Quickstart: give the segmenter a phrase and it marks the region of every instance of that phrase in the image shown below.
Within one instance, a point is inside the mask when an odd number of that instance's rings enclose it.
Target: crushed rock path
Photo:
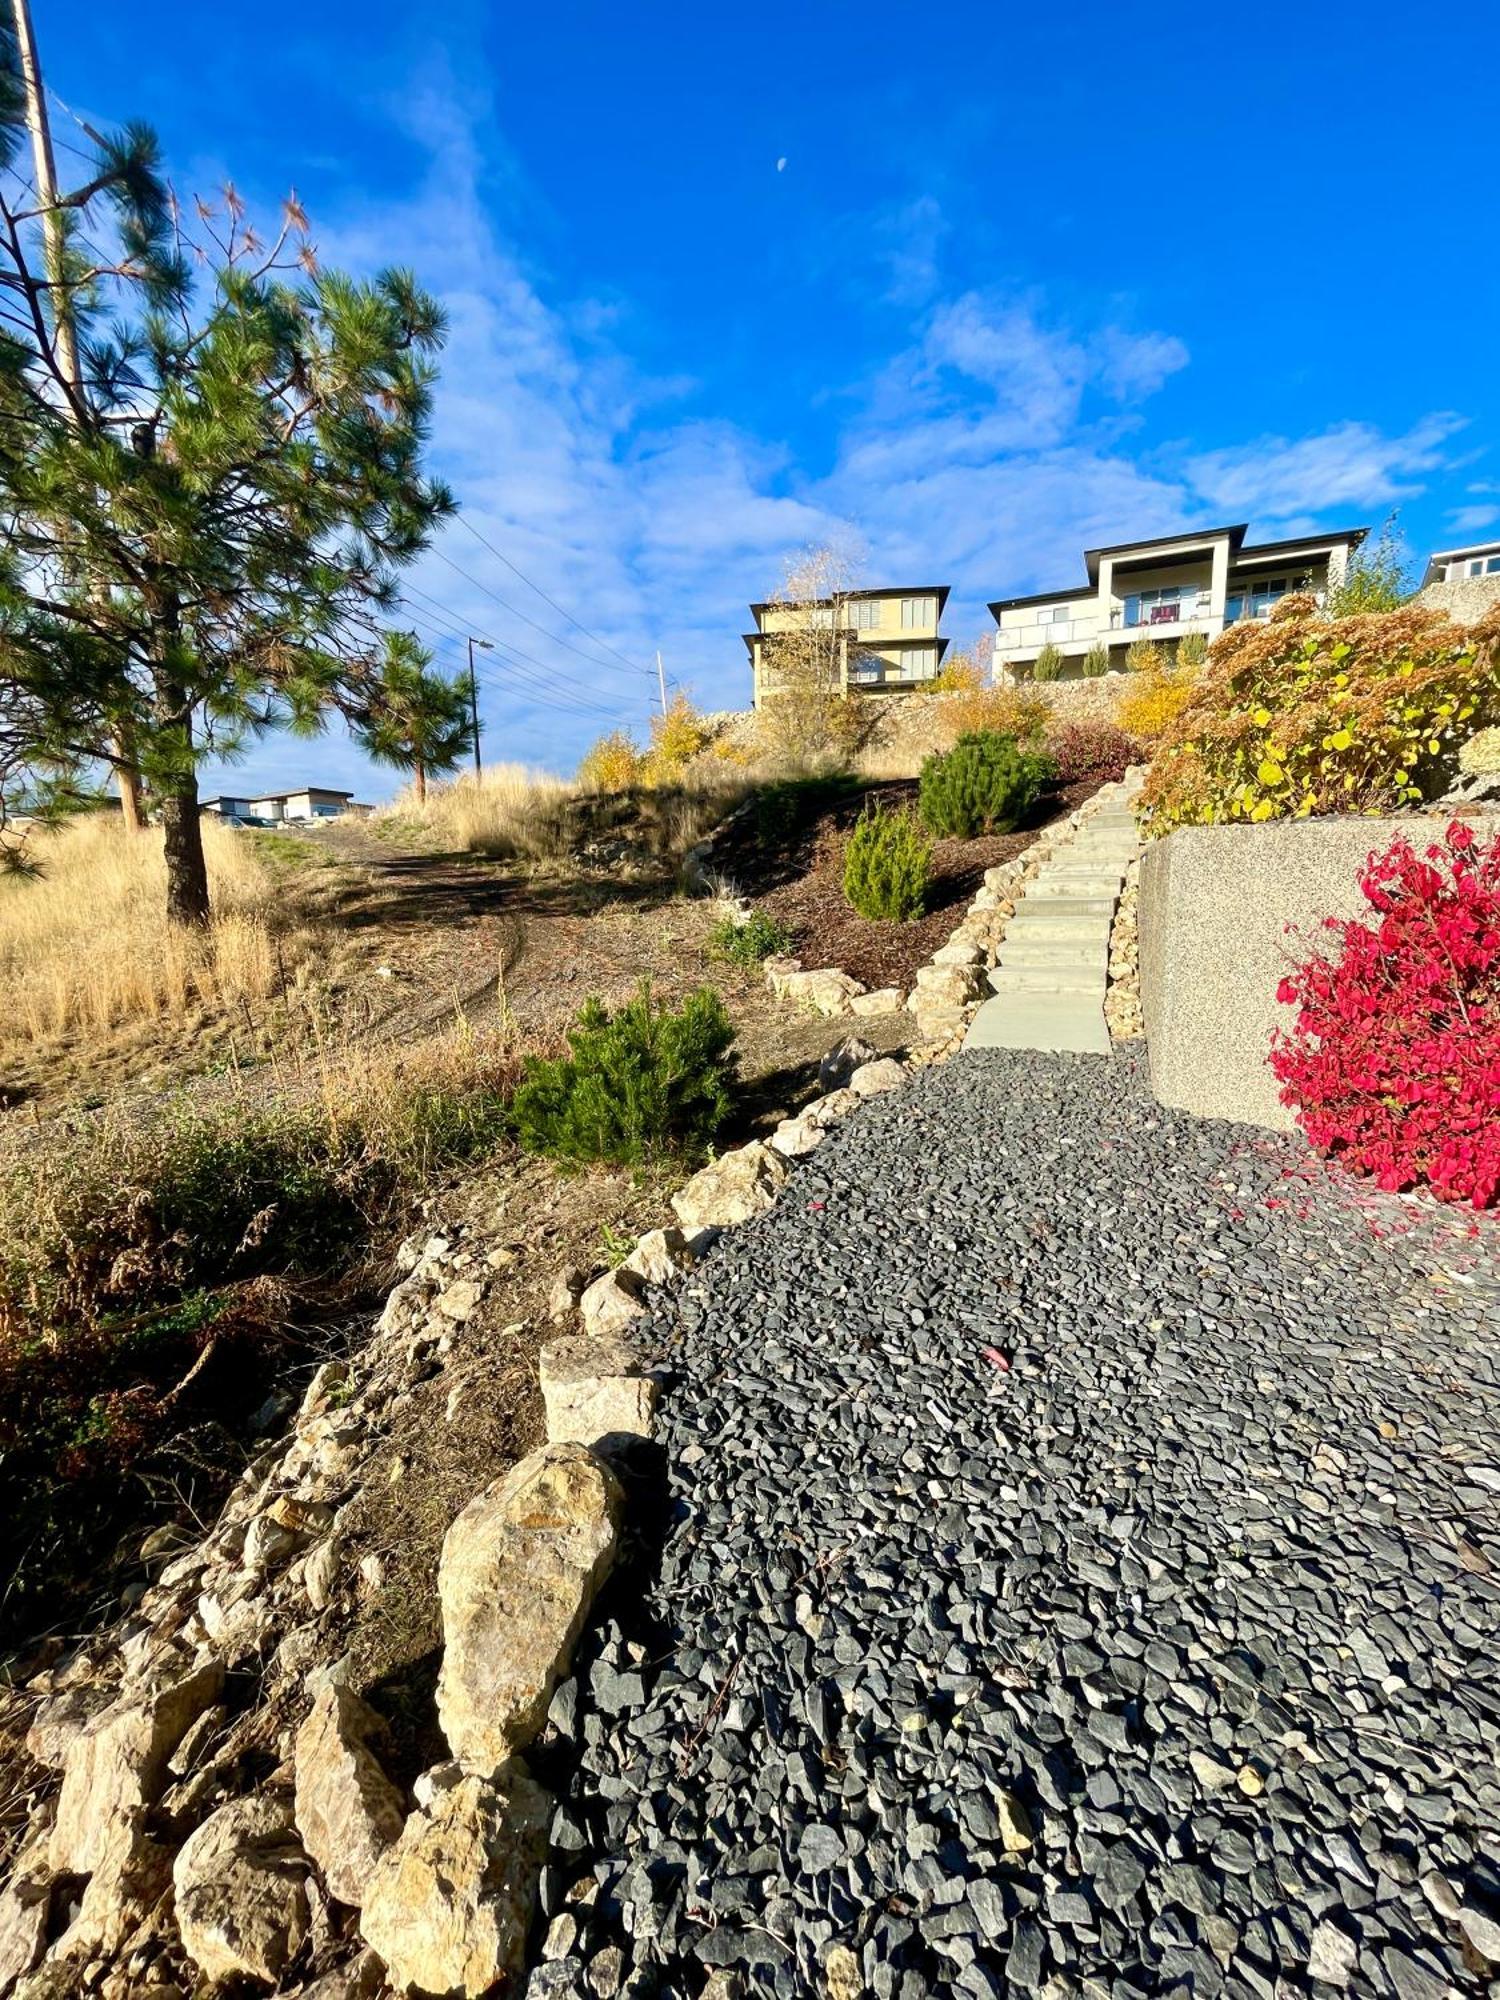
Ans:
[[[669,1508],[660,1543],[620,1578],[555,1705],[551,1780],[563,1793],[543,1895],[547,1936],[530,1995],[1072,1996],[1433,1996],[1485,1992],[1500,1957],[1500,1241],[1494,1222],[1361,1190],[1309,1164],[1300,1143],[1161,1111],[1136,1059],[969,1054],[876,1101],[802,1165],[773,1213],[729,1235],[657,1310],[652,1328],[674,1374],[661,1414]]]

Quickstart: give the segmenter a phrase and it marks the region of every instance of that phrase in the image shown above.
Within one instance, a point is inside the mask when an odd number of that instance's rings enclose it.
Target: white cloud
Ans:
[[[1460,535],[1480,532],[1500,522],[1500,504],[1477,503],[1452,510],[1446,518],[1449,530]]]
[[[1463,427],[1464,419],[1451,411],[1428,415],[1401,436],[1389,437],[1368,423],[1347,421],[1300,441],[1275,436],[1190,457],[1184,467],[1185,478],[1210,506],[1225,516],[1281,524],[1294,515],[1307,515],[1341,507],[1368,509],[1388,506],[1423,491],[1425,476],[1445,465],[1445,444]]]

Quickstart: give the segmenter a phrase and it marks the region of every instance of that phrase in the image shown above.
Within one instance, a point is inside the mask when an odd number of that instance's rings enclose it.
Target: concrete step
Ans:
[[[963,1045],[964,1050],[1011,1049],[1110,1055],[1110,1040],[1101,1005],[1093,1001],[1066,996],[1007,996],[986,1000],[973,1016]]]
[[[1067,921],[1050,924],[1036,923],[1020,926],[1013,920],[1008,926],[997,955],[1005,958],[1015,949],[1024,957],[1055,949],[1086,951],[1097,946],[1107,951],[1112,928],[1107,918],[1089,917],[1077,922]],[[1066,902],[1053,907],[1068,909]]]
[[[1102,1005],[1107,985],[1107,969],[1103,957],[1056,965],[1000,964],[989,973],[989,985],[996,994],[1077,994],[1091,996]]]
[[[1111,920],[1118,900],[1114,894],[1094,897],[1078,896],[1053,896],[1034,900],[1029,893],[1018,905],[1006,925],[1006,936],[1032,928],[1052,932],[1059,926],[1071,927],[1086,922]]]
[[[1058,939],[1030,934],[1015,936],[1008,932],[1000,948],[1000,964],[1007,967],[1014,965],[1067,966],[1096,965],[1107,972],[1109,928],[1096,926],[1087,932]]]
[[[1123,877],[1122,872],[1107,872],[1091,869],[1072,875],[1046,871],[1027,887],[1024,902],[1076,899],[1093,900],[1104,899],[1117,900]]]

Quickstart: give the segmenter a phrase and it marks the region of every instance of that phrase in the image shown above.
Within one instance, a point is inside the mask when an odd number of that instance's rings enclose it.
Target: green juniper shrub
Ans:
[[[587,1001],[568,1036],[570,1055],[554,1059],[533,1058],[512,1103],[512,1120],[519,1142],[528,1150],[565,1161],[634,1164],[670,1153],[702,1156],[730,1110],[734,1031],[721,997],[707,987],[691,992],[677,1012],[656,1005],[644,981],[636,995],[612,1015],[596,997]]]
[[[1109,654],[1107,646],[1102,642],[1095,642],[1084,655],[1082,669],[1085,678],[1100,678],[1109,671]]]
[[[708,945],[713,956],[741,967],[754,967],[769,957],[789,953],[792,943],[792,934],[785,924],[763,911],[756,910],[742,923],[728,916],[715,925],[709,934]]]
[[[919,787],[920,815],[927,829],[941,837],[973,838],[1022,826],[1045,787],[1055,779],[1055,766],[1046,754],[1020,750],[1013,738],[989,731],[961,736],[951,751],[927,757],[922,767]]]
[[[863,918],[886,921],[913,921],[923,914],[930,872],[932,846],[911,814],[884,811],[878,808],[866,811],[849,835],[844,856],[844,894],[851,907]]]
[[[1032,678],[1034,682],[1045,683],[1056,681],[1062,676],[1064,665],[1064,656],[1056,644],[1049,642],[1042,647],[1032,668]]]

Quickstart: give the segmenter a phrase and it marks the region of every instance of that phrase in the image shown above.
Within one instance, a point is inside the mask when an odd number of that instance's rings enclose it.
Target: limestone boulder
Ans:
[[[862,983],[839,968],[820,968],[782,974],[777,995],[820,1015],[832,1017],[850,1012],[851,1000],[866,991]]]
[[[709,1227],[734,1226],[770,1209],[789,1171],[781,1155],[763,1142],[753,1141],[726,1154],[700,1171],[673,1198],[672,1205],[684,1227],[692,1232]]]
[[[361,1911],[360,1932],[387,1967],[389,1982],[396,1990],[475,1999],[521,1974],[547,1841],[551,1802],[516,1759],[486,1778],[471,1776],[435,1794],[430,1808],[414,1813],[370,1877]]]
[[[166,1783],[169,1759],[189,1727],[218,1697],[224,1676],[218,1662],[208,1662],[149,1691],[111,1703],[88,1722],[67,1750],[50,1851],[51,1867],[58,1873],[91,1874],[107,1856],[118,1853],[120,1833],[139,1823]]]
[[[14,1983],[30,1971],[42,1954],[46,1942],[50,1907],[50,1890],[46,1875],[19,1871],[0,1894],[0,1994],[9,1993]]]
[[[863,1065],[851,1075],[848,1087],[857,1098],[869,1098],[901,1086],[905,1079],[904,1066],[894,1058],[886,1057]]]
[[[770,1137],[769,1146],[785,1157],[800,1157],[814,1150],[827,1134],[860,1101],[852,1089],[840,1089],[814,1101],[793,1118],[782,1121]]]
[[[955,938],[934,953],[932,963],[939,966],[981,966],[986,961],[983,947],[973,942]]]
[[[888,987],[850,996],[849,1007],[851,1014],[862,1017],[872,1017],[898,1012],[903,1005],[903,994],[900,988]]]
[[[818,1079],[821,1090],[828,1092],[847,1086],[854,1070],[876,1059],[877,1050],[857,1036],[847,1036],[827,1051],[819,1061]]]
[[[445,1646],[437,1690],[438,1717],[454,1755],[468,1770],[489,1776],[537,1734],[593,1600],[615,1556],[622,1508],[621,1488],[608,1467],[579,1442],[549,1443],[523,1460],[474,1499],[453,1521],[444,1540],[438,1578]]]
[[[300,1948],[308,1930],[307,1858],[296,1837],[292,1803],[283,1793],[264,1791],[229,1801],[202,1823],[181,1847],[172,1870],[176,1919],[184,1950],[210,1982],[249,1977],[273,1985]]]
[[[658,1386],[644,1371],[638,1352],[623,1338],[586,1336],[559,1339],[545,1344],[539,1358],[539,1373],[549,1441],[596,1446],[613,1437],[651,1435]]]
[[[693,1261],[693,1254],[681,1229],[669,1227],[650,1231],[641,1237],[633,1250],[624,1260],[620,1268],[632,1274],[648,1285],[664,1284]]]
[[[638,1275],[621,1267],[606,1273],[588,1286],[582,1294],[580,1308],[586,1332],[593,1336],[605,1337],[618,1333],[645,1309],[642,1297],[644,1282]]]
[[[917,1013],[940,1008],[955,1008],[970,1004],[980,996],[981,980],[977,968],[970,966],[948,965],[928,965],[920,968],[916,976],[916,987],[907,1004],[910,1010]]]
[[[332,1897],[357,1908],[376,1863],[401,1830],[405,1815],[401,1796],[380,1766],[372,1746],[384,1730],[380,1716],[350,1689],[335,1683],[323,1687],[298,1731],[294,1748],[296,1827],[308,1855],[316,1863]]]
[[[556,1325],[566,1322],[578,1308],[581,1297],[589,1282],[589,1272],[582,1266],[570,1264],[558,1272],[548,1296],[548,1316]]]

